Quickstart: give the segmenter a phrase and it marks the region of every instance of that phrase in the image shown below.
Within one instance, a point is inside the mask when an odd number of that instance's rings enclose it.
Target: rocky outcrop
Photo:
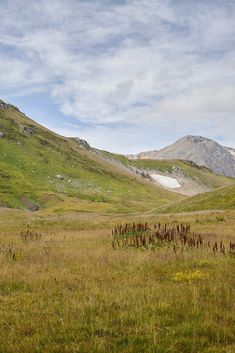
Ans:
[[[226,148],[233,157],[235,160],[235,149],[234,148],[226,147]]]
[[[19,108],[11,104],[6,103],[2,100],[0,98],[0,109],[3,109],[12,108],[17,111],[19,112],[20,111]]]
[[[6,109],[8,106],[4,101],[0,100],[0,109]]]
[[[82,147],[82,148],[90,150],[91,148],[91,147],[87,141],[79,138],[77,137],[73,139]]]
[[[25,126],[24,125],[20,125],[19,127],[21,132],[28,136],[31,136],[35,134],[36,132],[36,131],[35,127]]]

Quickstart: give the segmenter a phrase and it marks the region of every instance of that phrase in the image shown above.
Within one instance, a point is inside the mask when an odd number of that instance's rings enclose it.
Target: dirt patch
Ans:
[[[34,203],[29,199],[28,198],[28,197],[24,195],[21,197],[21,201],[27,209],[34,212],[34,211],[38,211],[39,210],[39,206]]]

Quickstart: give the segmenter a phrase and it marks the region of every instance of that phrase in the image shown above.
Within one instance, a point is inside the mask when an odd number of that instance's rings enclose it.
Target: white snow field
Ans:
[[[169,177],[157,174],[151,174],[151,176],[152,178],[163,186],[169,188],[180,188],[181,186],[178,181],[174,178]]]

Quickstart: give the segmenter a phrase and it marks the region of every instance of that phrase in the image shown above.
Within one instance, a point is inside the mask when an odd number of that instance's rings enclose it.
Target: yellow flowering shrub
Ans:
[[[188,282],[198,280],[203,280],[208,277],[207,276],[205,273],[199,270],[194,270],[196,271],[184,272],[178,272],[173,275],[173,279],[175,282],[188,281]]]
[[[202,267],[207,267],[211,265],[210,261],[206,260],[200,260],[198,263],[199,266]]]

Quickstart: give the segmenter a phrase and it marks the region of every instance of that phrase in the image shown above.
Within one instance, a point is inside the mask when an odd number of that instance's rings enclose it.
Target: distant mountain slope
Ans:
[[[132,166],[137,168],[143,171],[151,176],[155,175],[168,177],[172,178],[178,182],[180,187],[175,188],[170,190],[186,195],[191,196],[196,194],[206,192],[223,186],[230,185],[234,179],[223,176],[218,175],[214,173],[206,167],[201,167],[197,166],[194,162],[179,160],[152,160],[142,159],[140,160],[131,160],[129,161]]]
[[[127,158],[131,160],[132,159],[136,160],[137,159],[155,159],[155,156],[157,152],[158,154],[158,150],[152,150],[154,151],[149,151],[141,152],[137,154],[134,154],[126,155]]]
[[[218,143],[210,139],[199,136],[189,135],[180,139],[173,144],[164,148],[160,151],[143,153],[141,158],[160,159],[171,159],[169,160],[178,159],[187,160],[195,162],[198,166],[204,166],[212,170],[217,174],[224,175],[235,178],[235,159],[233,150],[222,146]],[[137,155],[137,157],[142,155],[141,154]]]
[[[123,165],[116,164],[110,159],[103,156],[99,151],[95,151],[83,140],[62,137],[39,125],[32,120],[28,118],[15,107],[0,101],[0,205],[15,208],[27,208],[33,210],[40,208],[49,207],[58,211],[67,209],[77,211],[122,212],[128,212],[145,210],[158,205],[160,206],[179,199],[182,197],[147,182],[139,176],[132,173]]]
[[[194,162],[181,160],[164,160],[142,159],[130,159],[123,155],[116,154],[105,151],[99,151],[104,156],[113,161],[123,166],[124,165],[130,170],[135,173],[142,176],[145,179],[168,190],[185,195],[190,196],[209,191],[221,187],[232,184],[234,179],[222,175],[218,175],[206,167],[198,166]],[[179,185],[177,187],[169,185],[165,182],[164,178],[168,182]]]

